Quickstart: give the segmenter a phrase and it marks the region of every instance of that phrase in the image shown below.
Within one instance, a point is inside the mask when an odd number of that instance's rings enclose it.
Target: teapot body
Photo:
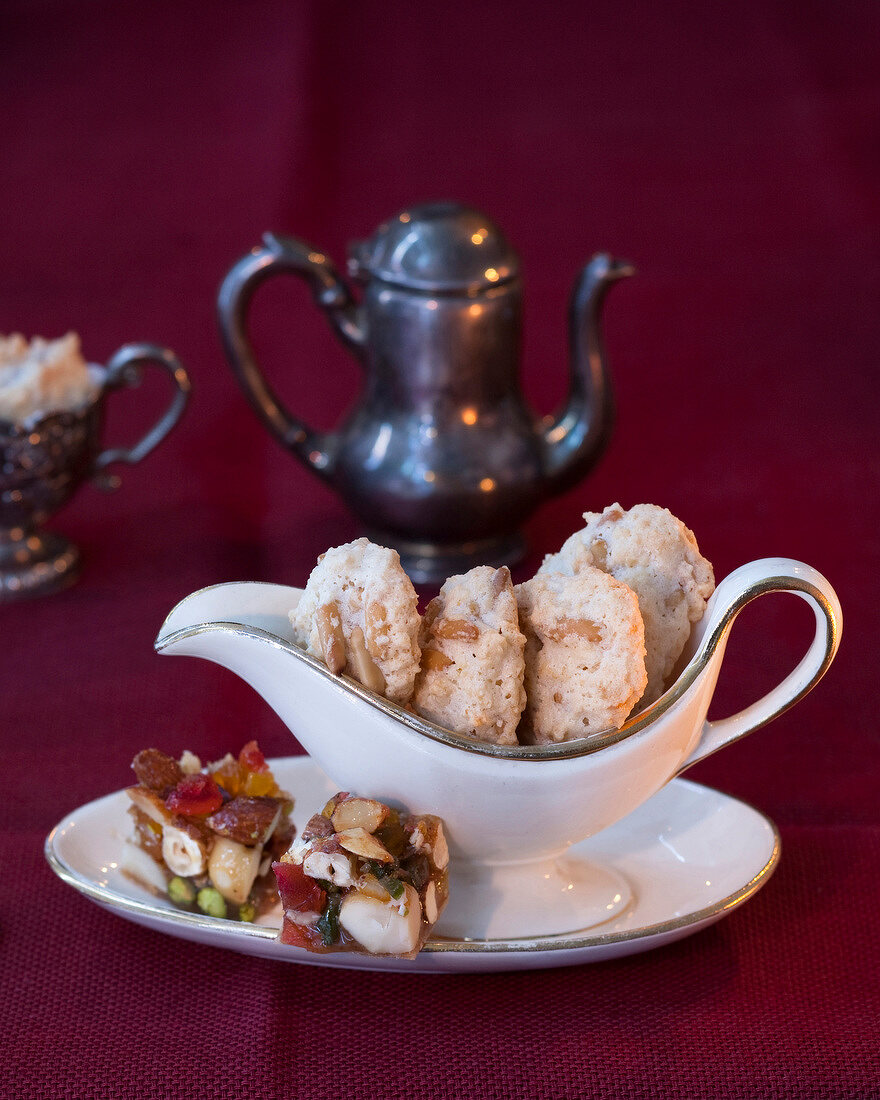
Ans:
[[[505,538],[517,555],[517,529],[541,498],[541,455],[533,417],[522,396],[519,377],[522,302],[519,279],[479,295],[432,294],[373,279],[366,287],[363,305],[366,334],[364,387],[359,402],[341,430],[335,476],[336,485],[368,528],[411,556],[419,540],[446,546],[469,541],[490,543],[496,558]]]

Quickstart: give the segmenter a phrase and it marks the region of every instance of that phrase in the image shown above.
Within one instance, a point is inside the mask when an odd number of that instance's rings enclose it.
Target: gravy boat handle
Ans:
[[[836,593],[829,583],[818,571],[803,563],[787,558],[765,558],[746,564],[728,575],[718,586],[700,628],[702,633],[697,649],[697,655],[717,653],[717,674],[732,624],[741,610],[754,599],[767,593],[792,592],[810,604],[815,614],[816,630],[808,651],[794,669],[775,687],[755,702],[729,717],[713,721],[705,721],[697,744],[678,770],[678,774],[723,747],[751,733],[787,710],[807,694],[827,671],[839,647],[842,628],[842,612]]]

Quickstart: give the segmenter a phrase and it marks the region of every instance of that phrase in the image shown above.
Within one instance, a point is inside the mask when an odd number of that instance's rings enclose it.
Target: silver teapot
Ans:
[[[558,413],[540,420],[526,404],[519,383],[522,295],[518,257],[500,230],[480,211],[447,202],[414,206],[379,226],[371,238],[351,245],[347,271],[364,289],[357,299],[325,254],[300,240],[268,235],[229,270],[218,295],[218,314],[226,356],[251,405],[270,432],[307,467],[338,490],[373,541],[397,549],[410,576],[418,583],[433,583],[478,564],[514,564],[526,551],[520,527],[541,501],[574,485],[597,461],[607,444],[614,415],[600,322],[603,298],[612,283],[633,273],[630,264],[599,253],[586,264],[575,283],[570,306],[570,379],[567,399]],[[280,272],[303,276],[338,337],[364,365],[364,384],[359,401],[342,425],[330,433],[316,432],[282,405],[257,363],[246,324],[252,293],[265,279]]]

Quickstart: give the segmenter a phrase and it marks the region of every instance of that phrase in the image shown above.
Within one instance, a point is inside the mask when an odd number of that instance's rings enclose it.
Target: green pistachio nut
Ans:
[[[216,888],[210,887],[204,887],[198,891],[196,901],[199,908],[207,915],[219,918],[225,918],[227,915],[227,905],[225,900]]]
[[[169,882],[167,888],[168,895],[171,901],[177,905],[190,905],[195,901],[196,895],[196,891],[194,885],[188,880],[179,876],[175,876]]]

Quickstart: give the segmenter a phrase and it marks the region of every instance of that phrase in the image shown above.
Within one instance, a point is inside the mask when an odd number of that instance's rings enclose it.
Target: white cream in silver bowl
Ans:
[[[76,410],[90,403],[98,396],[104,374],[88,365],[82,354],[79,335],[72,333],[51,341],[36,336],[29,342],[19,333],[0,338],[0,420],[26,425],[38,421],[49,413]]]

